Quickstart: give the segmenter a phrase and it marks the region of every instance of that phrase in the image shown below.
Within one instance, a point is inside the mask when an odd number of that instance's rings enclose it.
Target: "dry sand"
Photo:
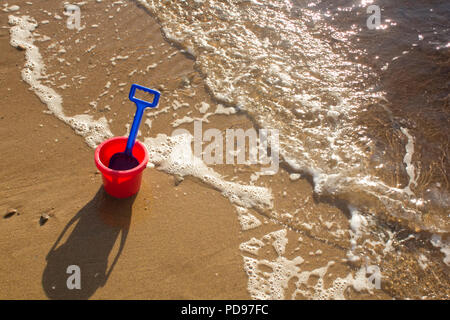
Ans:
[[[190,177],[177,186],[173,177],[153,168],[145,169],[141,190],[136,197],[120,201],[107,196],[101,186],[101,177],[94,164],[94,150],[66,124],[44,112],[46,107],[21,79],[20,74],[24,64],[24,52],[11,47],[6,13],[0,12],[0,69],[0,92],[1,100],[0,127],[0,213],[5,213],[11,208],[17,209],[16,215],[0,219],[0,299],[90,298],[95,299],[250,299],[240,244],[254,237],[259,238],[268,233],[289,225],[287,258],[300,254],[306,259],[302,269],[312,270],[325,265],[331,260],[337,261],[329,272],[343,277],[360,267],[343,262],[348,248],[348,237],[338,241],[328,241],[327,230],[302,228],[302,222],[319,223],[318,216],[307,212],[321,212],[321,219],[332,219],[337,226],[348,229],[348,214],[333,205],[315,200],[310,183],[304,179],[290,181],[288,172],[283,170],[276,176],[261,177],[259,182],[271,188],[274,198],[274,210],[278,212],[292,212],[301,205],[305,209],[297,222],[288,223],[281,217],[275,221],[269,213],[252,211],[263,223],[262,227],[242,232],[233,204],[219,192]],[[19,14],[31,14],[37,21],[52,20],[50,24],[40,24],[38,33],[52,37],[51,41],[37,43],[46,61],[49,74],[60,71],[70,78],[81,73],[87,77],[81,84],[58,90],[64,100],[64,110],[70,115],[83,113],[103,90],[108,80],[114,87],[98,105],[97,111],[108,104],[115,115],[110,127],[115,135],[126,134],[125,124],[131,123],[134,106],[128,100],[128,84],[122,91],[119,84],[134,82],[162,90],[161,108],[173,104],[173,90],[187,93],[184,100],[192,107],[179,109],[175,119],[172,110],[153,121],[151,130],[142,124],[145,136],[161,133],[171,134],[171,121],[181,118],[202,101],[215,105],[202,85],[202,75],[195,70],[194,60],[179,52],[170,59],[165,57],[178,50],[163,39],[157,23],[146,11],[130,2],[129,9],[114,13],[114,20],[103,19],[99,27],[91,28],[86,40],[74,46],[75,35],[68,40],[64,21],[55,20],[39,9],[62,13],[62,3],[47,1],[29,6],[23,1],[14,1],[22,8]],[[204,128],[251,128],[253,123],[242,114],[213,116]],[[68,291],[65,286],[66,276],[63,272],[71,263],[82,267],[82,291]],[[213,168],[225,176],[236,176],[245,182],[256,169],[223,165]],[[378,290],[372,294],[350,290],[348,298],[391,298],[398,291]],[[97,4],[83,8],[83,22],[89,29],[104,13],[93,9]],[[58,48],[47,48],[57,40],[65,40],[66,53],[60,54],[66,62],[56,60]],[[132,77],[128,76],[131,69],[144,70],[153,63],[158,63],[158,67]],[[129,54],[128,59],[111,66],[110,57]],[[303,243],[299,251],[295,247],[301,234]],[[85,51],[94,44],[98,46],[90,54]],[[187,78],[192,88],[182,88]],[[41,217],[44,213],[50,217],[44,224]],[[192,131],[192,124],[179,126]],[[139,55],[156,52],[139,60]],[[320,249],[322,254],[309,255]],[[55,88],[65,83],[64,78]],[[293,291],[291,282],[287,291]],[[275,253],[266,252],[268,258]],[[147,30],[139,34],[135,30]]]

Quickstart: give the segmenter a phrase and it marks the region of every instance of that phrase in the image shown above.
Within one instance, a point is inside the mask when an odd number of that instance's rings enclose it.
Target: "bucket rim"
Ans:
[[[133,148],[137,146],[143,148],[145,155],[143,161],[137,166],[131,169],[127,170],[115,170],[111,169],[104,165],[100,158],[100,152],[103,147],[107,144],[117,140],[127,140],[127,137],[114,137],[104,141],[99,145],[97,147],[95,151],[95,162],[97,167],[102,173],[107,174],[113,176],[119,176],[123,177],[126,176],[135,175],[139,173],[145,169],[147,165],[149,158],[148,151],[144,144],[137,140],[135,141],[135,145]]]

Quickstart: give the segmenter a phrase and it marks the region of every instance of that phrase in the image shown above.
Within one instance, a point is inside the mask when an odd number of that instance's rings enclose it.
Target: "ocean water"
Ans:
[[[197,69],[204,75],[207,88],[218,101],[247,113],[259,127],[279,129],[282,158],[292,172],[299,172],[312,178],[317,195],[342,199],[352,205],[379,213],[403,219],[412,227],[445,234],[450,230],[448,215],[450,200],[448,145],[449,141],[449,111],[450,5],[444,1],[266,1],[163,1],[139,0],[158,20],[166,37],[195,57]],[[370,3],[381,7],[381,25],[373,31],[366,26],[370,14],[366,11]]]

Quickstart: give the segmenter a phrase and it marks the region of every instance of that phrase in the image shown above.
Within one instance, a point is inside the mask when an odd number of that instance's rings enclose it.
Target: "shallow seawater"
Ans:
[[[412,227],[442,233],[449,232],[448,215],[450,199],[448,145],[449,135],[448,80],[450,50],[448,21],[450,5],[440,1],[413,3],[408,1],[186,1],[171,3],[164,1],[140,1],[157,16],[165,36],[195,56],[197,67],[205,77],[206,86],[218,101],[245,111],[259,126],[279,129],[283,157],[292,170],[312,177],[316,194],[342,199],[355,206],[404,220]],[[366,10],[368,4],[377,4],[381,9],[381,26],[370,31],[366,23],[370,15]]]

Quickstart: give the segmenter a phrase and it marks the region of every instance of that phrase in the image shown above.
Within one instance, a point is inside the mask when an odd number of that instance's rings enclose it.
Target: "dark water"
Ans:
[[[450,1],[394,1],[380,0],[372,2],[381,8],[381,22],[383,27],[379,30],[372,30],[362,27],[344,41],[357,53],[352,57],[371,67],[376,73],[376,90],[383,92],[385,100],[375,103],[359,120],[370,129],[368,133],[376,143],[378,152],[386,152],[381,157],[386,161],[385,170],[376,173],[388,184],[406,186],[408,182],[408,175],[402,161],[404,154],[403,147],[407,142],[400,129],[405,127],[414,138],[414,153],[412,157],[417,184],[410,187],[416,196],[424,200],[424,204],[420,209],[425,225],[438,225],[449,232],[448,215],[450,204],[449,161],[450,115],[449,99],[450,87]],[[329,37],[333,38],[336,30],[343,32],[354,29],[354,26],[363,26],[368,15],[362,7],[352,7],[355,1],[322,1],[318,6],[322,12],[330,12],[327,19]]]
[[[123,171],[126,170],[130,170],[138,166],[139,162],[134,156],[126,154],[125,152],[120,152],[122,153],[117,153],[112,156],[107,167],[113,170]]]

